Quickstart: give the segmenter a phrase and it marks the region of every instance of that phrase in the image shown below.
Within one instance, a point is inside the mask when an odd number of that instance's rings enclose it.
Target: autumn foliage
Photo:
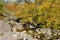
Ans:
[[[56,29],[60,27],[60,14],[59,16],[60,12],[60,0],[37,0],[34,2],[32,2],[20,4],[14,4],[7,6],[7,9],[15,13],[12,14],[14,14],[16,18],[21,18],[21,22],[23,23],[28,22],[28,21],[34,24],[35,23],[37,24],[37,27],[39,23],[39,27],[50,27],[48,28],[52,27]],[[33,22],[34,22],[34,23],[33,23]]]

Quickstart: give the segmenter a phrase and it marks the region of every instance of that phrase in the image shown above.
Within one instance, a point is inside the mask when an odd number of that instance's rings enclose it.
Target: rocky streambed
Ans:
[[[11,20],[3,19],[5,20],[0,20],[0,40],[60,40],[60,30],[57,30],[49,28],[40,28],[34,29],[33,26],[30,25],[30,28],[24,29],[23,25],[21,24],[23,23],[14,22],[16,21]]]

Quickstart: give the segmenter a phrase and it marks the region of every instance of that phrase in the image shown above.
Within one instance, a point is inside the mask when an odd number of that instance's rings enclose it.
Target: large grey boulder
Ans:
[[[11,26],[6,22],[0,20],[0,33],[3,32],[10,32],[11,30]]]
[[[0,40],[17,40],[17,36],[16,33],[12,32],[5,32],[3,36],[0,36]]]

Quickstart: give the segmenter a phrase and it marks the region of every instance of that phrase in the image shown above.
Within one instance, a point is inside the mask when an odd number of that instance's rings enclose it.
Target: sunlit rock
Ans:
[[[16,28],[16,30],[23,30],[23,27],[21,23],[16,23],[16,25],[14,25],[14,28]]]
[[[16,33],[12,32],[8,32],[4,33],[4,35],[0,37],[0,40],[16,40],[17,38],[17,37]]]
[[[11,26],[6,22],[0,20],[0,32],[11,32]]]

